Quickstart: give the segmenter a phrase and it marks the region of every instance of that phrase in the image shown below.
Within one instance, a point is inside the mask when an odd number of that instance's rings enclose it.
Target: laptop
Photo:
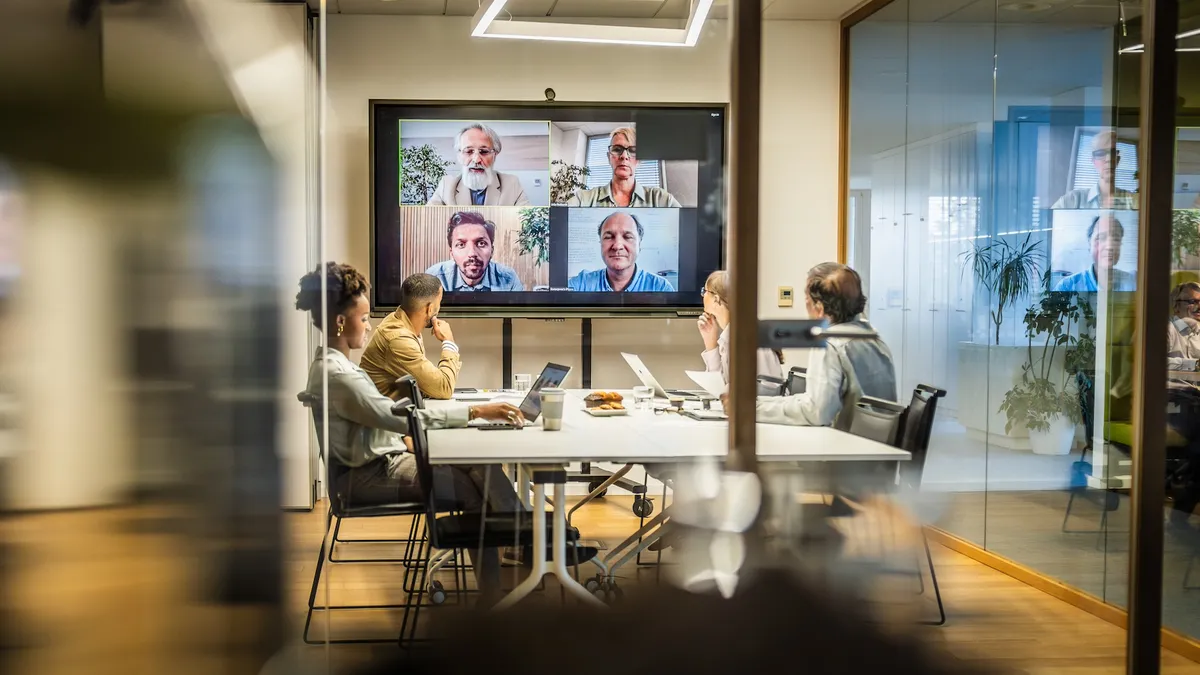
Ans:
[[[568,366],[552,363],[546,365],[532,384],[519,407],[525,419],[524,426],[533,426],[541,413],[541,402],[540,393],[543,388],[553,388],[560,387],[572,369]],[[475,427],[512,427],[510,424],[488,420],[473,420],[468,426]]]
[[[681,397],[687,399],[695,400],[703,398],[713,398],[705,392],[700,392],[672,389],[670,390],[663,388],[638,356],[633,354],[621,353],[621,355],[634,372],[643,385],[653,389],[655,396],[661,398]]]

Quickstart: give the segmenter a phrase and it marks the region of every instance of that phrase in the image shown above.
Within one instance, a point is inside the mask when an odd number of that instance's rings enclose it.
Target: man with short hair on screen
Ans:
[[[1127,272],[1114,268],[1120,258],[1124,227],[1112,213],[1096,216],[1088,227],[1087,234],[1093,265],[1085,270],[1061,279],[1054,287],[1054,291],[1095,292],[1106,290],[1121,292],[1134,290],[1135,284],[1133,276]]]
[[[447,236],[451,259],[430,266],[425,272],[439,280],[444,290],[451,292],[504,291],[524,291],[524,286],[512,268],[492,260],[496,225],[478,212],[461,211],[453,214],[449,220]]]
[[[568,202],[568,206],[589,207],[657,207],[680,208],[682,204],[663,188],[638,185],[635,176],[638,163],[635,130],[630,127],[620,127],[611,132],[606,156],[612,170],[612,178],[609,183],[589,190],[579,190]]]
[[[638,267],[636,263],[644,235],[644,228],[635,215],[615,211],[600,222],[598,230],[602,258],[605,264],[605,269],[580,272],[568,281],[568,288],[573,291],[592,292],[675,292],[673,286],[665,279]]]
[[[1115,173],[1121,158],[1117,143],[1117,133],[1110,130],[1098,133],[1092,138],[1091,151],[1092,162],[1099,177],[1097,184],[1091,187],[1071,190],[1057,200],[1051,209],[1111,209],[1128,210],[1137,208],[1137,194],[1115,187]]]
[[[494,165],[502,149],[502,139],[492,127],[479,123],[474,123],[463,129],[457,136],[454,146],[461,168],[459,173],[445,176],[427,205],[490,206],[525,206],[531,204],[517,175],[495,171]]]
[[[381,322],[370,339],[360,359],[360,366],[368,375],[381,393],[396,400],[401,393],[395,385],[396,379],[411,374],[426,397],[436,399],[451,399],[461,367],[460,353],[449,324],[436,317],[440,311],[443,289],[439,280],[429,274],[418,273],[410,276],[401,284],[401,305]],[[441,357],[436,366],[426,356],[422,335],[426,328],[432,329],[434,337],[442,342]]]

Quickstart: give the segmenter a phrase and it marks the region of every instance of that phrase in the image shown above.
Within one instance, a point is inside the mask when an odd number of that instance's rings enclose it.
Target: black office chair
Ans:
[[[807,368],[799,366],[793,366],[788,372],[785,390],[785,395],[794,395],[806,392],[806,380]]]
[[[433,468],[429,458],[427,433],[422,420],[416,414],[417,409],[408,399],[402,399],[393,406],[393,413],[407,416],[426,517],[429,547],[445,551],[454,551],[456,556],[465,551],[516,546],[531,547],[533,543],[533,522],[528,512],[496,512],[460,513],[438,517],[439,502],[433,491]],[[427,592],[434,593],[445,592],[439,581],[429,579],[429,565],[422,566],[418,596],[410,627],[406,611],[401,631],[401,643],[405,640],[405,630],[409,629],[409,641],[415,633],[421,604],[420,598]],[[571,546],[577,565],[595,558],[597,550],[590,547]],[[545,542],[551,542],[555,515],[546,519]],[[567,528],[566,533],[569,545],[578,542],[580,533],[574,528]],[[535,471],[533,479],[536,483],[540,479]]]
[[[929,385],[919,384],[914,390],[904,418],[903,427],[899,440],[899,447],[912,455],[909,461],[900,463],[900,479],[914,490],[920,488],[924,466],[927,458],[932,429],[938,400],[946,395],[946,391]],[[922,527],[922,539],[930,572],[931,581],[938,608],[939,616],[938,621],[922,622],[931,625],[945,625],[946,615],[925,530]]]
[[[425,408],[424,396],[419,387],[414,377],[410,375],[406,375],[396,379],[394,383],[400,395],[397,400],[407,398],[419,409]]]
[[[786,383],[783,379],[765,375],[757,375],[757,394],[761,396],[778,396],[785,395],[786,391]]]
[[[863,397],[856,403],[849,431],[854,435],[894,446],[898,445],[899,437],[908,408],[898,403],[872,397]]]
[[[325,465],[329,507],[324,531],[328,533],[331,522],[336,518],[328,552],[329,563],[382,562],[405,562],[421,555],[420,547],[414,552],[414,544],[419,543],[418,524],[424,512],[424,503],[409,502],[362,506],[355,506],[348,495],[341,494],[338,489],[339,480],[346,470],[336,459],[327,459],[322,440],[322,418],[318,396],[303,391],[297,397],[312,413],[314,427],[317,433],[320,462]],[[314,611],[404,609],[405,621],[413,605],[412,600],[399,604],[367,605],[316,605],[316,596],[324,563],[327,559],[326,540],[323,536],[308,600],[308,608],[303,635],[304,643],[311,644],[371,644],[391,643],[392,639],[367,638],[312,640],[309,636]],[[347,519],[358,518],[393,517],[412,516],[408,539],[338,539],[338,533],[342,522]],[[335,542],[345,543],[367,543],[406,544],[405,555],[401,558],[334,559],[333,555]],[[410,573],[405,569],[405,584]]]

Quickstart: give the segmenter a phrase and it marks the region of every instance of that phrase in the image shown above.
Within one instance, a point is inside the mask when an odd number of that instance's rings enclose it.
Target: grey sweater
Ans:
[[[329,431],[329,456],[350,468],[362,466],[379,457],[408,451],[401,438],[408,433],[408,419],[391,414],[393,401],[380,393],[368,375],[339,351],[327,348],[323,356],[319,349],[309,371],[307,392],[322,399],[322,371],[328,367]],[[466,405],[460,407],[417,411],[428,429],[463,427],[467,425],[469,413]],[[320,408],[314,408],[319,443],[322,415]]]

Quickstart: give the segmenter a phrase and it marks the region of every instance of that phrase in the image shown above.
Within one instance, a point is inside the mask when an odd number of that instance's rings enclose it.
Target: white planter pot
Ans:
[[[1032,451],[1036,454],[1043,455],[1065,455],[1070,453],[1075,436],[1075,425],[1066,418],[1060,416],[1051,421],[1049,430],[1029,430],[1029,440]]]

